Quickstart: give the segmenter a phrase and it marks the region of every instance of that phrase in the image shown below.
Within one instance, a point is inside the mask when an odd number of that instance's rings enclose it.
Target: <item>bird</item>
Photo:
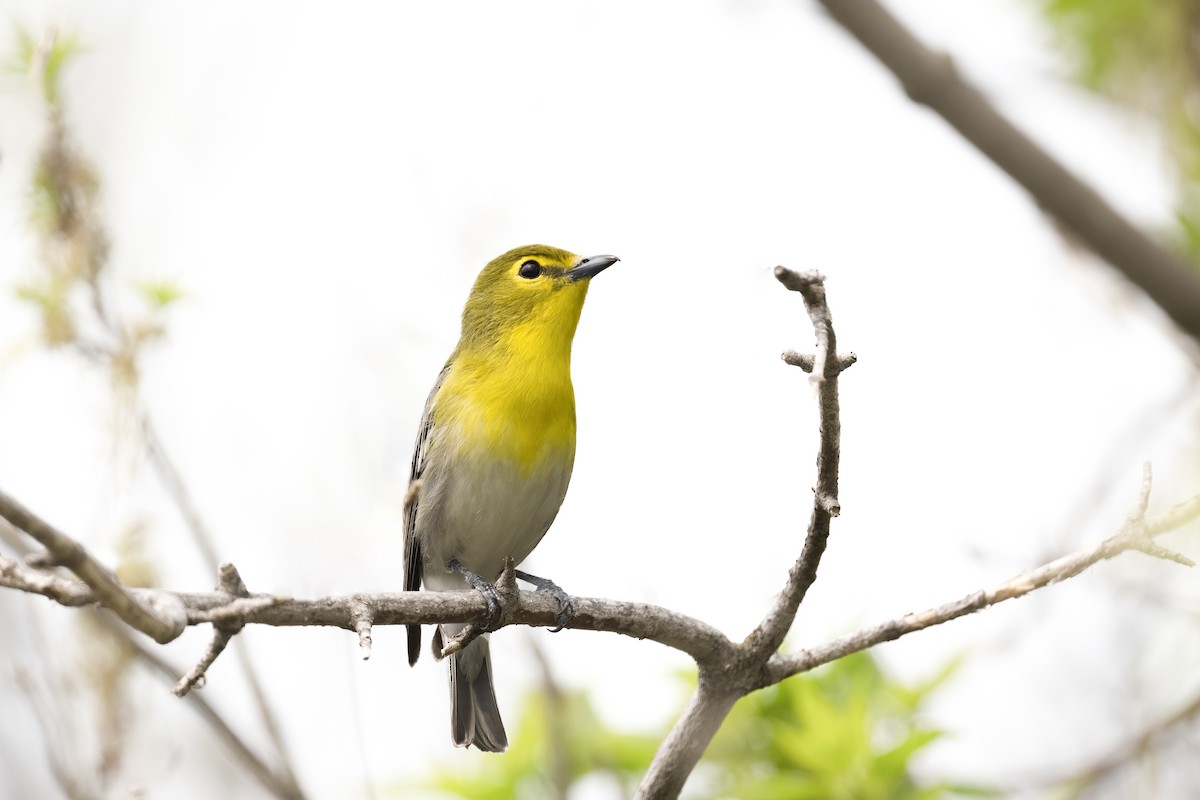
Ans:
[[[567,491],[575,460],[576,418],[570,363],[572,344],[591,279],[620,259],[610,255],[579,257],[563,249],[530,244],[507,251],[489,262],[477,276],[463,311],[460,339],[436,380],[423,409],[413,454],[404,518],[404,590],[459,591],[474,588],[484,592],[491,611],[497,602],[492,584],[500,576],[506,556],[519,565],[539,543],[555,519]],[[509,745],[494,692],[488,637],[486,632],[449,657],[452,738],[455,745],[502,753]],[[434,651],[440,658],[441,646],[467,627],[458,622],[435,627]],[[570,600],[554,583],[518,572],[518,576],[555,593],[561,603],[560,628]],[[407,626],[409,664],[415,666],[420,652],[421,626]]]

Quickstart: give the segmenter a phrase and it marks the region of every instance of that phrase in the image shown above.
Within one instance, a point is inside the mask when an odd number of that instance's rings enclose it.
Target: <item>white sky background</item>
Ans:
[[[623,259],[594,282],[574,350],[580,439],[574,481],[556,525],[527,565],[578,594],[662,603],[742,637],[769,604],[800,547],[811,495],[817,416],[804,374],[779,362],[779,351],[813,344],[801,303],[771,277],[774,264],[824,271],[840,343],[861,359],[843,380],[843,512],[793,638],[809,644],[880,619],[953,599],[1111,531],[1136,495],[1141,459],[1155,460],[1160,504],[1190,496],[1181,447],[1190,408],[1146,424],[1189,379],[1189,365],[1153,310],[1061,240],[1022,191],[932,115],[909,104],[889,75],[808,2],[343,5],[112,3],[5,1],[0,19],[78,31],[89,49],[68,72],[65,92],[76,139],[100,172],[118,281],[170,278],[189,294],[171,317],[171,337],[145,364],[146,399],[221,545],[253,589],[301,596],[401,588],[399,505],[414,430],[429,386],[457,337],[458,315],[476,271],[501,250],[534,241]],[[927,768],[986,781],[1059,774],[1097,754],[1196,686],[1145,651],[1145,663],[1111,667],[1116,575],[1133,584],[1168,585],[1178,567],[1110,564],[1071,584],[879,650],[897,674],[918,679],[960,652],[972,657],[937,705],[934,722],[954,733],[929,753]],[[0,297],[0,486],[110,558],[116,532],[138,514],[151,521],[166,585],[197,590],[213,583],[151,479],[112,469],[112,413],[104,382],[68,358],[35,350],[36,318],[7,293]],[[267,676],[304,784],[318,798],[418,776],[432,759],[465,766],[484,756],[451,748],[443,665],[407,669],[401,629],[376,629],[372,660],[358,662],[354,637],[341,631],[253,629],[239,637]],[[1170,187],[1150,132],[1068,86],[1031,10],[1017,3],[931,1],[904,6],[904,19],[981,82],[992,98],[1143,226],[1168,226]],[[661,724],[682,699],[671,672],[688,661],[657,645],[586,632],[534,633],[564,683],[588,687],[614,725]],[[253,794],[216,746],[159,682],[145,681],[141,759],[127,775],[159,796],[208,796],[217,788]],[[47,796],[53,791],[30,713],[12,679],[36,630],[62,630],[71,613],[31,598],[0,597],[0,795]],[[0,285],[11,288],[33,269],[24,194],[41,132],[38,105],[29,85],[9,77],[0,99]],[[493,637],[501,706],[513,731],[521,692],[536,675],[522,629]],[[205,695],[245,729],[255,725],[231,657],[212,669]],[[208,631],[192,631],[164,651],[183,666],[201,654]],[[1115,682],[1137,697],[1135,711],[1096,702]],[[1111,494],[1086,494],[1106,469],[1115,476]],[[1158,679],[1152,690],[1126,685],[1131,674]]]

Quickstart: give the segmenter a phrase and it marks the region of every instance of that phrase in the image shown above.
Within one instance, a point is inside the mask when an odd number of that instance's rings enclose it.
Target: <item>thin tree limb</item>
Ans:
[[[1191,560],[1158,544],[1155,538],[1200,517],[1200,496],[1195,497],[1150,520],[1144,518],[1151,477],[1147,468],[1138,503],[1130,517],[1119,530],[1099,543],[1019,574],[989,589],[978,591],[957,600],[920,612],[907,614],[839,638],[821,646],[788,654],[775,654],[768,663],[763,685],[771,685],[794,675],[908,634],[976,612],[995,604],[1024,596],[1035,590],[1074,577],[1093,565],[1129,551],[1137,551],[1187,566],[1194,566]]]
[[[194,542],[199,550],[208,569],[213,572],[217,572],[221,563],[214,539],[173,460],[169,455],[147,411],[143,408],[138,410],[139,425],[147,457],[154,468],[166,491],[177,507]]]
[[[1100,783],[1116,770],[1136,759],[1144,758],[1150,752],[1160,738],[1170,731],[1196,720],[1200,715],[1200,694],[1181,708],[1153,724],[1131,741],[1122,745],[1086,769],[1070,777],[1052,782],[1060,789],[1068,787],[1073,796],[1078,796],[1088,788]]]
[[[131,627],[149,636],[161,644],[171,641],[181,634],[186,626],[186,617],[181,607],[173,604],[152,604],[136,596],[122,586],[113,573],[94,559],[82,544],[67,536],[34,514],[6,493],[0,491],[0,516],[14,527],[26,533],[45,547],[55,565],[64,567],[79,577],[92,591],[97,601],[112,611]]]
[[[1150,297],[1178,327],[1196,341],[1200,341],[1200,275],[1194,265],[1158,244],[1114,209],[1094,190],[1061,164],[995,108],[983,93],[964,79],[948,55],[928,49],[876,0],[817,0],[827,12],[895,75],[912,101],[927,106],[941,116],[965,138],[1031,194],[1039,206]]]
[[[167,450],[147,409],[141,408],[138,413],[144,445],[149,459],[168,493],[178,508],[192,537],[209,569],[221,572],[227,565],[221,565],[214,539],[179,470]],[[267,698],[262,682],[248,653],[244,649],[233,647],[235,657],[265,729],[275,748],[285,779],[294,785],[296,794],[301,793],[278,717]],[[214,660],[233,637],[227,630],[224,634],[218,628],[214,633],[213,647],[217,645],[217,636],[225,641],[213,654]],[[366,652],[369,656],[370,636],[368,631]],[[182,689],[182,681],[175,689]],[[204,676],[202,668],[198,677]]]
[[[203,686],[207,670],[224,651],[235,635],[245,627],[239,616],[252,608],[273,603],[274,598],[258,599],[249,598],[249,591],[235,567],[227,562],[219,568],[216,590],[234,598],[226,608],[238,610],[213,621],[213,634],[209,644],[198,663],[183,676],[173,688],[173,693],[180,697],[187,695],[193,687]]]
[[[775,268],[775,276],[787,289],[801,293],[816,339],[816,353],[811,363],[811,380],[816,388],[819,411],[819,447],[817,459],[817,481],[813,490],[814,498],[807,534],[801,554],[790,570],[788,580],[774,606],[743,642],[746,658],[762,662],[781,645],[809,588],[816,580],[818,567],[827,543],[832,518],[841,512],[837,497],[840,454],[840,430],[838,380],[843,361],[836,356],[836,337],[826,299],[823,276],[816,272],[797,273],[781,266]]]
[[[190,693],[186,698],[201,716],[213,729],[218,739],[225,744],[263,787],[279,800],[303,800],[304,795],[291,776],[285,773],[281,775],[258,756],[249,746],[225,721],[221,714],[199,693]],[[169,682],[173,682],[179,673],[178,669],[130,635],[128,630],[111,618],[103,615],[97,615],[103,627],[113,635],[128,641],[136,656],[150,669]]]
[[[832,518],[841,512],[837,497],[840,454],[840,410],[838,394],[838,376],[854,359],[837,356],[836,340],[822,276],[815,271],[800,273],[778,266],[773,273],[785,288],[800,293],[814,330],[817,352],[810,358],[798,357],[793,360],[811,374],[810,380],[816,390],[819,413],[819,441],[816,482],[809,526],[801,553],[791,568],[784,588],[771,609],[738,647],[733,659],[718,666],[701,662],[696,688],[684,712],[659,747],[636,796],[640,800],[676,797],[738,698],[759,687],[752,682],[761,675],[767,660],[777,651],[791,627],[799,607],[812,584],[827,543]]]
[[[0,556],[0,586],[47,597],[64,606],[75,607],[97,604],[96,597],[90,588],[80,581],[63,578],[43,570],[26,567]]]
[[[353,628],[358,635],[362,661],[369,660],[373,644],[372,629],[374,617],[374,610],[368,597],[357,595],[352,599],[351,618]]]

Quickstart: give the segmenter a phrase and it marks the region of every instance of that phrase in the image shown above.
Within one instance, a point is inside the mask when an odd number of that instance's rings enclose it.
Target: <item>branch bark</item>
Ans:
[[[1030,193],[1039,206],[1150,297],[1178,327],[1196,341],[1200,341],[1200,275],[1195,266],[1157,243],[1113,209],[1099,194],[1051,156],[993,106],[981,92],[963,78],[948,55],[928,49],[876,0],[818,0],[832,18],[884,64],[899,80],[910,99],[935,111],[965,138]]]
[[[128,589],[138,598],[160,598],[186,609],[186,625],[219,624],[338,627],[362,636],[360,620],[364,602],[373,609],[373,625],[435,624],[457,622],[482,622],[486,615],[486,604],[477,592],[404,592],[331,596],[313,599],[297,599],[278,595],[252,594],[243,599],[223,592],[179,592],[163,589]],[[649,639],[687,654],[704,664],[730,656],[735,646],[722,633],[702,621],[656,605],[596,598],[576,597],[577,613],[566,628],[613,632],[639,639]],[[42,596],[71,607],[99,604],[96,594],[82,581],[47,575],[36,569],[0,557],[0,586]],[[557,601],[547,594],[523,589],[516,595],[511,624],[554,628],[559,609]]]
[[[775,269],[775,276],[788,289],[801,294],[816,336],[816,353],[810,360],[800,357],[795,362],[811,374],[811,381],[817,392],[819,412],[819,447],[817,459],[817,482],[813,490],[814,498],[807,534],[801,554],[790,570],[788,581],[772,609],[742,643],[748,658],[764,660],[781,645],[809,588],[816,580],[818,567],[826,547],[832,518],[840,513],[838,494],[838,473],[840,462],[840,406],[838,394],[838,375],[855,360],[851,357],[838,357],[836,353],[836,337],[826,299],[823,276],[815,272],[797,273],[780,266]],[[791,353],[784,353],[785,361]]]
[[[0,515],[16,528],[25,532],[45,548],[52,565],[67,568],[90,588],[97,601],[112,611],[131,627],[146,634],[161,644],[171,641],[184,631],[186,623],[182,607],[175,604],[154,602],[158,598],[140,599],[122,586],[113,573],[97,562],[83,546],[35,515],[14,499],[0,490]]]

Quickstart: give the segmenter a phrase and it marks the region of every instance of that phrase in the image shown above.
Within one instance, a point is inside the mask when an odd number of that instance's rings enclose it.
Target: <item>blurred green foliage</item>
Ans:
[[[1076,76],[1081,83],[1151,117],[1161,127],[1176,174],[1178,191],[1176,214],[1185,251],[1194,258],[1200,257],[1200,3],[1195,0],[1038,0],[1046,18],[1075,62]]]
[[[649,764],[662,736],[616,732],[602,722],[585,691],[562,692],[555,687],[529,693],[523,701],[518,724],[509,749],[502,757],[479,758],[475,771],[440,765],[431,771],[424,786],[444,791],[449,796],[485,800],[526,800],[562,797],[570,786],[586,776],[600,776],[613,784],[615,797],[631,796],[638,780]],[[397,789],[394,796],[405,796],[403,789]]]
[[[912,687],[889,679],[872,656],[861,652],[746,697],[735,706],[685,790],[685,797],[736,798],[740,800],[929,800],[968,796],[994,796],[988,789],[925,780],[913,772],[913,758],[943,734],[922,721],[924,704],[955,667],[950,665],[933,679]],[[447,796],[491,800],[543,800],[566,797],[571,786],[583,778],[613,786],[613,797],[629,797],[665,734],[665,728],[650,735],[615,732],[604,725],[584,691],[561,695],[554,691],[529,694],[524,704],[513,745],[504,757],[479,758],[473,772],[439,766],[432,771],[424,787],[445,791]]]
[[[45,137],[32,171],[28,194],[29,220],[39,244],[39,257],[33,269],[16,288],[16,295],[39,311],[42,341],[53,347],[67,347],[108,367],[115,386],[125,392],[137,385],[139,360],[145,345],[162,337],[166,330],[165,310],[184,295],[177,285],[164,281],[145,281],[119,298],[135,300],[142,314],[134,317],[114,309],[116,291],[111,280],[105,280],[109,271],[110,242],[101,209],[100,181],[90,161],[73,142],[65,116],[62,85],[66,69],[82,51],[75,36],[48,29],[40,38],[17,28],[15,55],[10,61],[10,71],[27,76],[42,96],[45,118]]]
[[[71,34],[64,35],[53,29],[48,30],[40,41],[27,29],[16,27],[15,32],[16,45],[14,57],[11,61],[10,71],[29,75],[37,80],[45,103],[49,107],[58,108],[60,103],[62,68],[81,50],[78,38]]]
[[[991,796],[980,787],[954,786],[920,778],[911,770],[914,758],[944,733],[923,722],[923,705],[958,665],[954,661],[933,678],[912,687],[888,678],[870,653],[856,653],[815,672],[793,678],[744,698],[734,709],[705,756],[708,763],[718,767],[715,796],[767,800],[934,800],[962,795]]]

